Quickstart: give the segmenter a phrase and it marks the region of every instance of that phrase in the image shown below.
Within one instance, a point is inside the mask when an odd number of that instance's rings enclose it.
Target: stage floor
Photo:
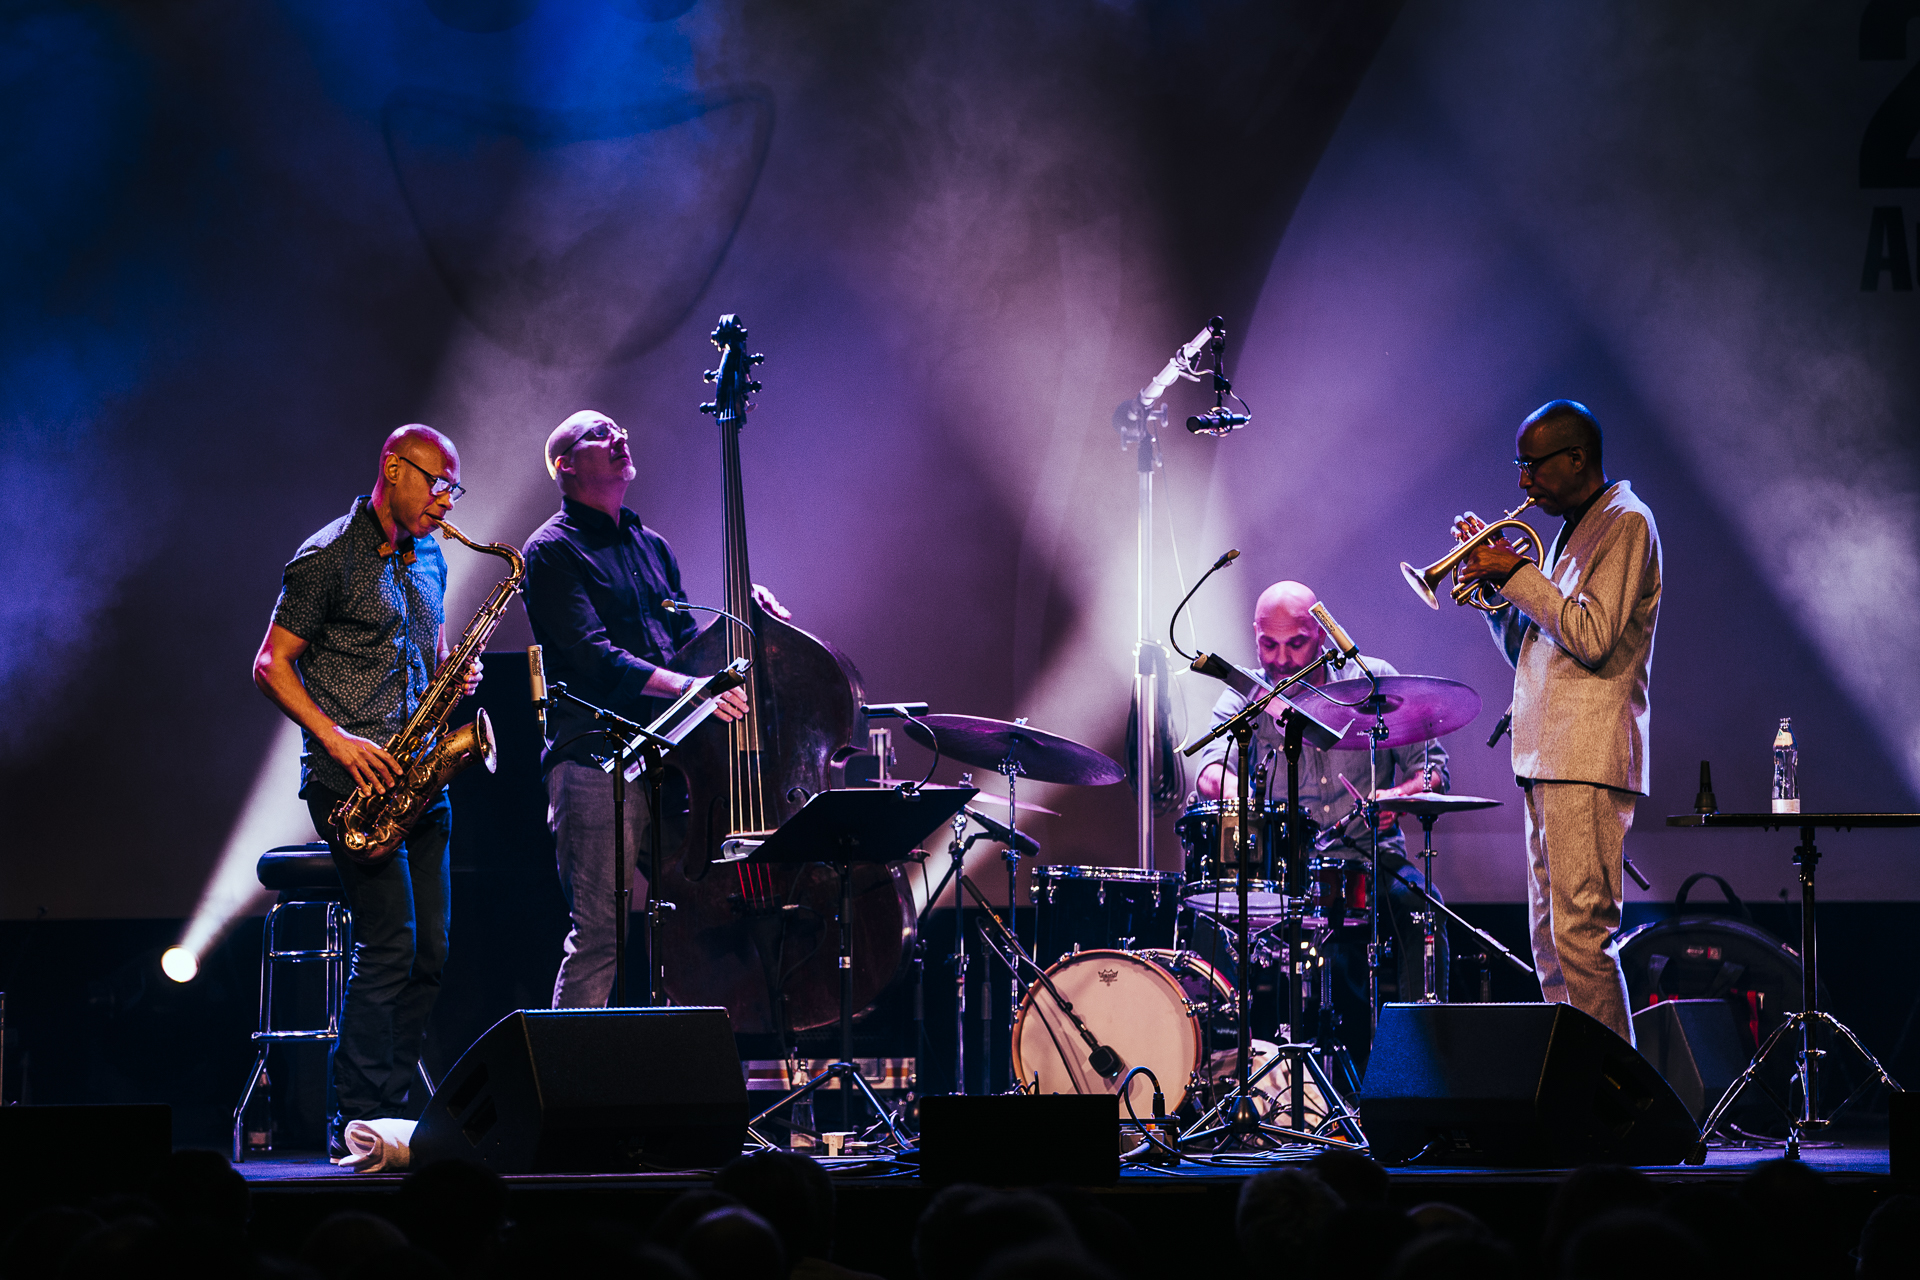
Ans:
[[[358,1173],[342,1170],[314,1152],[286,1152],[253,1157],[235,1166],[257,1190],[284,1184],[396,1189],[405,1172]],[[1298,1154],[1212,1157],[1188,1160],[1174,1168],[1123,1167],[1120,1184],[1129,1186],[1197,1179],[1237,1181],[1265,1169],[1310,1159],[1311,1151]],[[1883,1143],[1851,1138],[1843,1142],[1803,1144],[1801,1162],[1829,1178],[1888,1178],[1888,1151]],[[1389,1167],[1389,1175],[1396,1185],[1499,1181],[1557,1182],[1571,1170],[1422,1164]],[[1717,1180],[1742,1176],[1757,1166],[1784,1157],[1784,1144],[1768,1146],[1715,1147],[1702,1166],[1647,1166],[1642,1171],[1657,1181]],[[542,1187],[701,1186],[709,1180],[704,1173],[673,1172],[624,1174],[518,1175],[506,1178],[510,1186]],[[820,1161],[841,1184],[884,1180],[893,1184],[921,1182],[912,1166],[866,1158],[825,1158]]]

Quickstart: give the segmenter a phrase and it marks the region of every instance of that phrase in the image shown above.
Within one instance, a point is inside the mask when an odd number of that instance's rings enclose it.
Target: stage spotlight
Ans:
[[[162,955],[160,961],[162,972],[174,982],[184,984],[193,980],[197,975],[199,966],[197,957],[190,951],[180,946],[169,947]]]

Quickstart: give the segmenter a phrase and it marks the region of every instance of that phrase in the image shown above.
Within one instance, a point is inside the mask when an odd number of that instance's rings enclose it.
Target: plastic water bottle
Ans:
[[[1799,814],[1800,806],[1797,785],[1797,752],[1788,717],[1782,717],[1773,744],[1772,812],[1776,814]]]

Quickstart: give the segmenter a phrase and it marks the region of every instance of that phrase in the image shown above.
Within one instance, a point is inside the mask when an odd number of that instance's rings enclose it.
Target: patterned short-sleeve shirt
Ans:
[[[286,566],[272,621],[309,643],[296,665],[309,694],[326,714],[348,732],[384,745],[402,728],[422,699],[437,663],[447,574],[444,556],[433,537],[418,539],[382,554],[386,537],[366,495],[356,498],[349,512],[309,537]],[[303,731],[301,794],[315,781],[340,794],[353,791],[351,776]]]

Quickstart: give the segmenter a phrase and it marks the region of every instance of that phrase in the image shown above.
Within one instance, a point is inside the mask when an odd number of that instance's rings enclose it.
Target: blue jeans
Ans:
[[[308,787],[306,797],[316,830],[327,837],[352,916],[353,947],[338,1041],[329,1055],[330,1111],[340,1122],[403,1115],[415,1079],[427,1021],[438,996],[447,956],[450,919],[450,801],[444,789],[389,861],[371,869],[345,857],[328,822],[329,814],[343,797],[315,783]]]

